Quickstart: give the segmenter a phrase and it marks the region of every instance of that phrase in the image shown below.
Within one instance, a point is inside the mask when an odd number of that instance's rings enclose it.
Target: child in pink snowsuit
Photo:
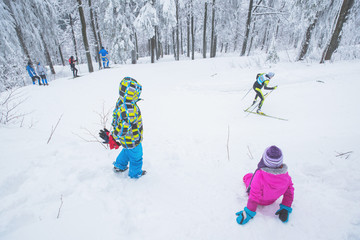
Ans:
[[[274,214],[279,215],[281,222],[287,222],[289,214],[293,211],[291,207],[294,196],[294,189],[292,181],[287,171],[288,170],[287,165],[283,164],[283,156],[281,150],[275,146],[271,146],[266,149],[258,165],[258,167],[254,174],[250,173],[247,174],[242,178],[246,186],[249,197],[247,205],[244,210],[237,213],[237,222],[242,225],[247,223],[252,218],[256,215],[257,205],[269,205],[275,202],[279,197],[283,196],[282,202],[280,205],[280,209]]]

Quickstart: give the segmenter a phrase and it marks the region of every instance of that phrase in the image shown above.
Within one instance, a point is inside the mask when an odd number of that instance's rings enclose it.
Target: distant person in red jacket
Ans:
[[[73,72],[73,76],[74,78],[79,76],[77,74],[78,72],[78,71],[76,67],[75,66],[75,62],[77,62],[77,59],[76,61],[72,55],[69,59],[69,63],[72,71]]]

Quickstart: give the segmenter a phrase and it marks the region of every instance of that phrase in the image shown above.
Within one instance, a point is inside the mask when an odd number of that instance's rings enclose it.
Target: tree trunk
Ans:
[[[77,45],[75,35],[73,23],[73,20],[70,13],[69,15],[69,22],[71,29],[72,36],[74,47],[75,54],[76,58],[76,60],[78,60],[78,56]]]
[[[99,48],[100,47],[104,46],[102,45],[102,41],[100,32],[97,19],[98,19],[97,16],[97,11],[94,11],[94,17],[96,28],[98,38],[99,46],[100,44]]]
[[[206,36],[206,32],[207,26],[206,28],[207,22],[207,4],[209,3],[205,2],[204,15],[204,22],[203,37],[203,58],[206,58],[207,46]]]
[[[175,0],[176,10],[176,55],[175,60],[179,60],[180,51],[179,36],[179,0]]]
[[[194,60],[195,45],[195,41],[194,26],[194,21],[193,10],[191,13],[191,28],[192,44],[192,60]],[[192,4],[192,1],[191,2]]]
[[[82,28],[82,33],[85,50],[87,59],[88,67],[88,69],[90,73],[94,71],[93,68],[91,56],[89,48],[88,40],[87,38],[86,25],[84,13],[82,5],[82,1],[81,0],[77,0],[78,2],[78,8],[81,22]]]
[[[134,33],[135,37],[135,43],[136,57],[137,61],[139,59],[139,55],[138,44],[137,33],[136,32]]]
[[[297,59],[297,61],[302,61],[307,53],[308,49],[310,45],[310,42],[313,30],[315,28],[318,18],[319,13],[318,11],[315,17],[310,24],[307,29],[302,43],[301,48],[299,55]]]
[[[91,25],[95,42],[96,55],[96,59],[97,59],[99,65],[99,69],[101,69],[101,59],[99,54],[100,48],[99,49],[99,44],[97,36],[97,33],[95,25],[95,21],[92,7],[91,2],[91,0],[88,0],[89,7],[90,11],[90,15]]]
[[[158,40],[159,42],[158,37],[158,27],[156,26],[154,27],[155,31],[155,36],[154,34],[155,40],[155,54],[156,60],[159,60],[160,54],[159,55]]]
[[[321,59],[320,63],[324,63],[326,61],[331,59],[332,55],[337,49],[341,40],[341,38],[342,28],[347,19],[350,12],[350,10],[354,3],[354,0],[343,0],[342,6],[339,13],[338,14],[336,23],[334,31],[332,33],[330,41],[328,45],[326,46],[324,51],[322,55],[322,59]]]
[[[190,57],[190,13],[188,13],[187,16],[187,57]]]
[[[182,22],[180,19],[180,51],[181,55],[184,55],[183,40],[183,29]]]
[[[190,0],[191,17],[190,23],[191,25],[191,59],[194,60],[195,58],[195,41],[194,24],[194,17],[193,0]]]
[[[42,34],[40,34],[41,41],[42,41],[45,53],[45,56],[47,63],[49,66],[51,70],[51,73],[54,74],[55,74],[55,72],[53,64],[51,59],[50,54],[48,50],[47,45],[45,42]]]
[[[150,45],[151,59],[151,63],[155,63],[155,47],[156,43],[155,36],[153,36],[150,40]]]
[[[210,54],[210,58],[211,58],[215,57],[216,53],[216,42],[215,37],[216,39],[215,32],[215,0],[213,0],[212,9],[212,22],[211,39]]]
[[[135,50],[131,50],[131,52],[132,64],[136,64],[137,62],[136,55],[136,51]]]
[[[61,60],[63,66],[65,66],[65,63],[61,48],[61,46],[59,43],[58,47]]]
[[[245,34],[242,48],[241,55],[242,56],[244,56],[246,51],[248,38],[249,37],[249,33],[250,29],[251,19],[253,4],[253,0],[249,0],[249,6],[247,19],[246,24]]]
[[[173,45],[172,43],[173,49],[174,59],[176,60],[177,59],[176,52],[176,44],[175,35],[175,31],[173,28],[172,35],[172,41]]]

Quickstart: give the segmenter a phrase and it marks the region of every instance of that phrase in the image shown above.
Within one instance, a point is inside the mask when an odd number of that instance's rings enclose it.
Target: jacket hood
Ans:
[[[142,88],[142,86],[134,79],[130,77],[125,77],[121,82],[119,87],[119,91],[120,99],[124,102],[136,103],[139,99],[141,94]]]
[[[286,164],[282,164],[282,167],[277,168],[261,167],[262,170],[269,173],[276,175],[283,174],[287,173],[288,169],[287,165]]]
[[[262,168],[260,169],[264,172],[263,174],[263,178],[267,180],[265,182],[264,180],[264,185],[266,185],[271,189],[277,189],[285,183],[289,182],[288,181],[288,172],[287,174],[288,167],[284,164],[283,163],[283,167],[274,169],[275,168],[267,168],[269,167]]]

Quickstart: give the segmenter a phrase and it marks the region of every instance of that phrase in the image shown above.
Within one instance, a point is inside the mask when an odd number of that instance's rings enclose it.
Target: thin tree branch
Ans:
[[[47,145],[49,143],[52,137],[52,136],[54,133],[63,115],[63,113],[58,120],[57,124],[55,125],[55,129],[53,126],[52,129],[51,133],[47,142]]]
[[[227,153],[228,161],[230,161],[229,148],[229,143],[230,129],[229,124],[228,126],[228,130],[227,145]]]
[[[62,194],[60,198],[61,202],[58,212],[57,219],[59,219],[60,213],[63,203]]]

